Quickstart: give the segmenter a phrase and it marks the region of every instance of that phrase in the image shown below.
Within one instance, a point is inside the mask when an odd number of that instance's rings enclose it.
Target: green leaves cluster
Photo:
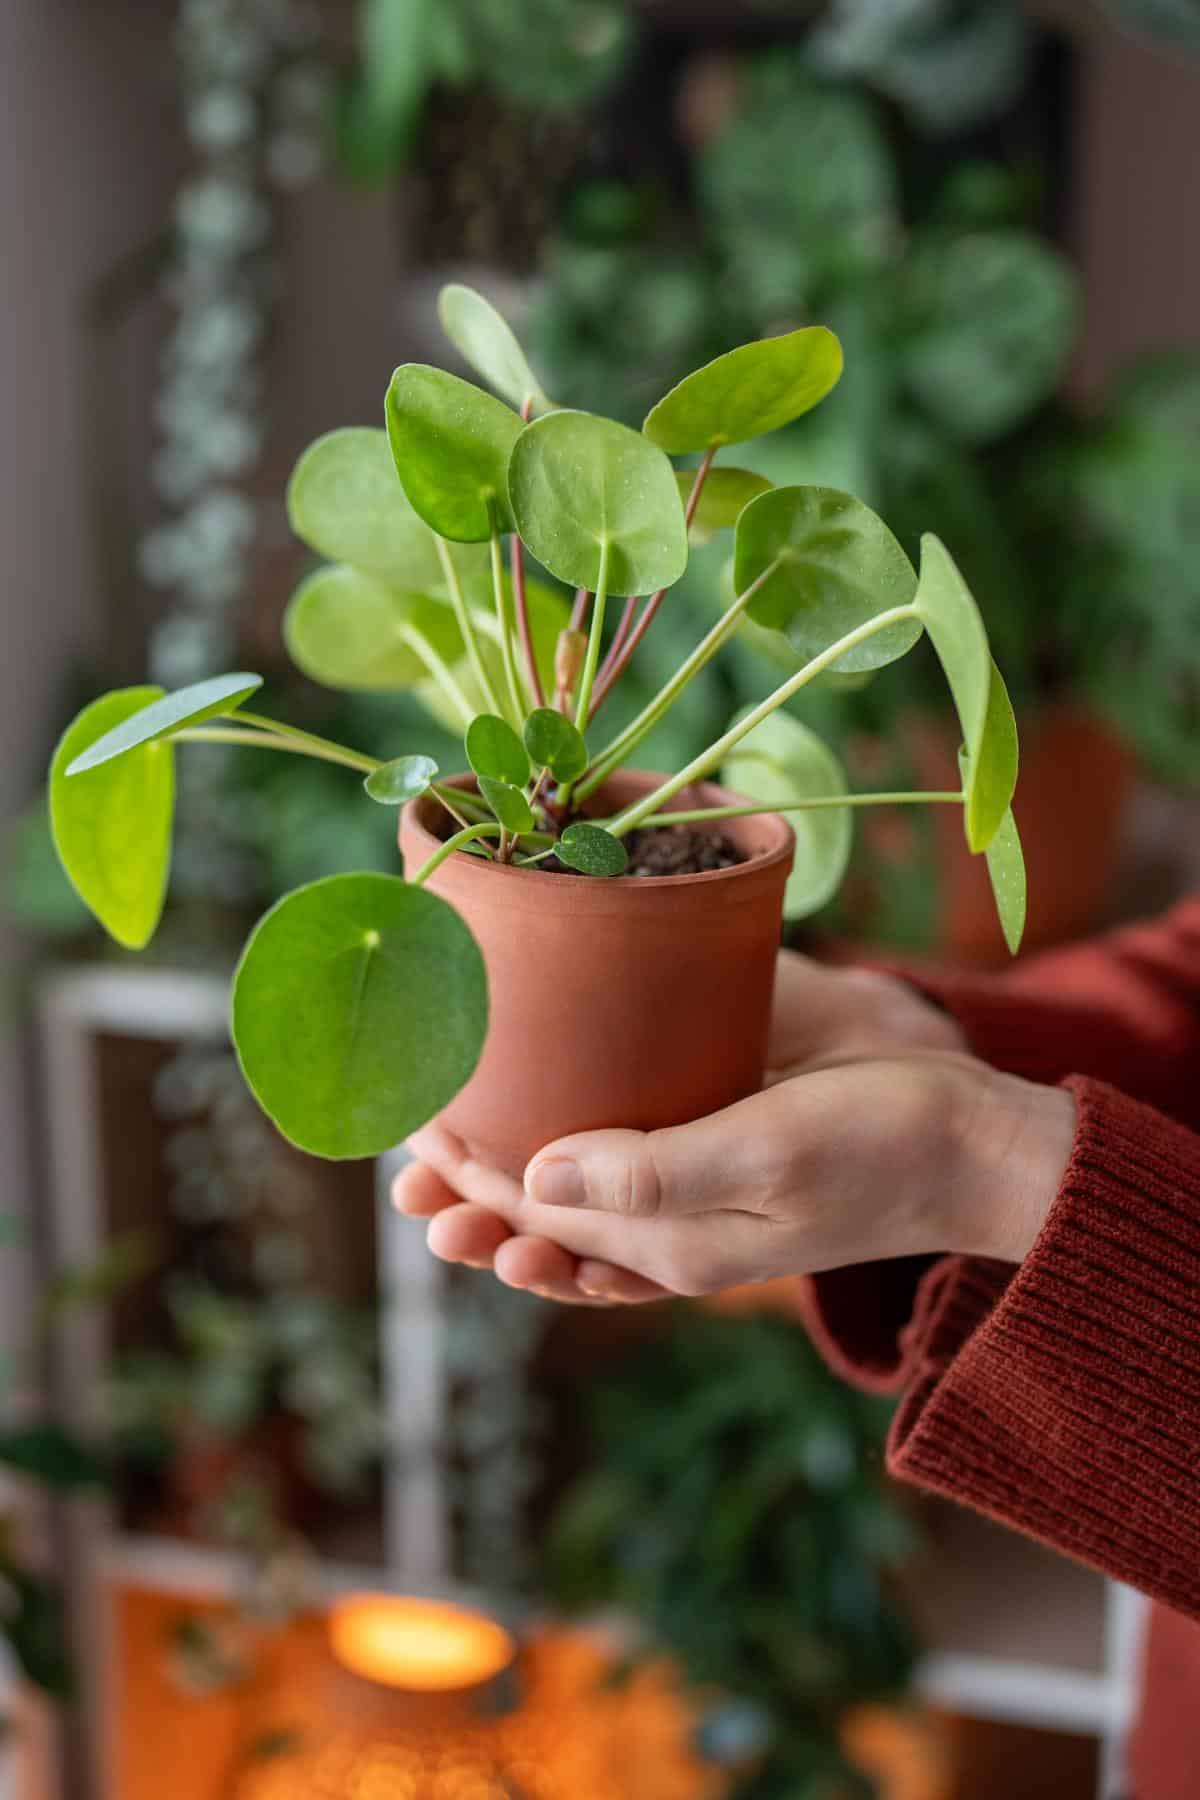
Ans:
[[[717,770],[755,806],[788,812],[798,843],[786,904],[797,918],[818,908],[835,892],[851,852],[851,799],[840,765],[810,729],[781,709],[818,675],[859,680],[903,655],[927,632],[941,663],[962,724],[963,813],[970,849],[987,855],[1005,931],[1015,949],[1023,923],[1024,877],[1010,806],[1017,770],[1016,727],[977,606],[941,541],[923,540],[920,579],[884,520],[853,495],[827,486],[772,483],[751,469],[711,464],[724,445],[763,437],[816,406],[841,376],[841,345],[817,326],[747,344],[700,367],[651,408],[642,431],[549,401],[507,325],[482,297],[458,286],[443,295],[442,315],[457,349],[506,396],[499,400],[458,376],[415,364],[397,369],[386,393],[386,430],[349,428],[323,436],[299,459],[287,496],[296,532],[329,562],[307,574],[289,604],[283,635],[300,668],[328,686],[388,692],[414,687],[461,732],[473,782],[442,787],[434,758],[408,749],[382,762],[244,710],[262,678],[233,672],[168,695],[156,688],[125,689],[92,703],[69,728],[52,761],[50,807],[56,849],[78,893],[121,945],[144,946],[161,914],[169,864],[176,742],[239,742],[292,750],[358,771],[373,802],[443,808],[457,826],[419,871],[332,875],[285,896],[251,933],[233,984],[233,1038],[249,1085],[286,1137],[320,1156],[376,1155],[423,1124],[467,1082],[483,1050],[488,980],[478,948],[454,910],[425,884],[458,848],[529,871],[554,855],[561,871],[592,879],[618,879],[629,867],[623,837],[692,782]],[[721,622],[602,753],[588,747],[608,596],[643,597],[645,625],[689,563],[687,505],[699,535],[733,531],[735,598]],[[747,623],[771,639],[785,679],[696,760],[612,818],[602,816],[604,785],[732,633]],[[554,652],[569,618],[565,594],[523,567],[526,550],[553,580],[593,594],[581,668],[562,675]],[[697,470],[674,468],[670,455],[703,458]],[[609,643],[610,683],[620,668],[620,646]]]

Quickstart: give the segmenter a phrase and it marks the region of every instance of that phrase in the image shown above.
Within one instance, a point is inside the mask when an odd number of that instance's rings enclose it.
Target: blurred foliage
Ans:
[[[353,174],[370,180],[392,172],[410,151],[431,91],[440,83],[460,89],[481,83],[507,98],[542,108],[575,108],[608,87],[620,72],[631,42],[631,20],[624,0],[479,0],[359,0],[359,68],[342,95],[339,117],[339,142],[344,162]]]
[[[889,1410],[877,1400],[849,1391],[830,1373],[798,1324],[780,1315],[723,1316],[696,1308],[677,1308],[665,1329],[615,1372],[609,1370],[586,1399],[586,1474],[568,1495],[551,1531],[547,1576],[554,1595],[570,1608],[616,1607],[641,1622],[650,1648],[668,1648],[695,1683],[727,1697],[710,1722],[711,1754],[756,1734],[763,1758],[739,1794],[746,1800],[800,1800],[858,1792],[836,1749],[836,1720],[854,1701],[902,1692],[915,1649],[891,1580],[916,1546],[915,1531],[880,1481],[880,1446]]]
[[[168,1282],[167,1303],[174,1343],[168,1350],[133,1352],[117,1360],[105,1383],[106,1409],[119,1461],[169,1463],[190,1436],[233,1446],[250,1441],[259,1426],[282,1419],[297,1423],[304,1474],[321,1490],[344,1498],[359,1493],[380,1459],[384,1437],[378,1390],[378,1328],[374,1312],[337,1303],[314,1291],[234,1297],[190,1276]]]

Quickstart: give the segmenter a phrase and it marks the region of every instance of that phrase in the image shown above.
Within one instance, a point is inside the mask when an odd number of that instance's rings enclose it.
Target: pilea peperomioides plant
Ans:
[[[555,407],[542,391],[509,327],[479,294],[452,286],[440,302],[448,337],[501,399],[441,369],[405,364],[391,377],[384,429],[341,429],[319,439],[298,462],[288,494],[293,528],[326,562],[300,584],[285,618],[286,645],[302,671],[335,689],[419,690],[433,714],[464,732],[467,774],[445,776],[421,753],[382,763],[249,710],[260,677],[230,673],[170,695],[146,686],[111,692],[84,709],[59,742],[50,775],[54,841],[75,888],[119,944],[144,947],[162,911],[170,859],[175,746],[240,743],[322,758],[359,772],[373,801],[402,809],[406,875],[344,874],[296,890],[273,907],[250,935],[233,983],[233,1035],[248,1084],[282,1131],[305,1150],[336,1158],[381,1153],[449,1106],[456,1130],[510,1166],[562,1129],[669,1122],[740,1096],[760,1080],[781,910],[809,913],[830,898],[847,864],[853,808],[879,804],[960,804],[970,849],[986,854],[1005,932],[1014,951],[1024,925],[1025,875],[1010,806],[1017,770],[1016,727],[979,612],[944,545],[927,536],[919,576],[883,521],[851,495],[820,487],[783,487],[714,460],[724,448],[782,427],[825,397],[842,373],[838,340],[819,326],[745,345],[695,371],[653,407],[640,434],[599,416]],[[834,756],[785,706],[822,674],[864,676],[907,653],[928,632],[946,675],[962,723],[961,788],[945,793],[851,794]],[[771,632],[788,669],[778,686],[679,771],[660,779],[629,768],[639,746],[705,666],[745,623]],[[604,742],[596,718],[688,563],[689,532],[734,531],[732,596],[724,613],[636,716]],[[721,854],[629,867],[629,848],[683,835]],[[526,552],[562,588],[525,571]],[[719,772],[733,794],[707,786]]]

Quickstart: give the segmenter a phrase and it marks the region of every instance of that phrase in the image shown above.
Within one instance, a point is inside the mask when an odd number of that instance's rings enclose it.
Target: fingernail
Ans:
[[[578,1207],[586,1204],[587,1192],[582,1172],[576,1162],[563,1158],[552,1158],[534,1165],[527,1177],[526,1186],[529,1197],[538,1204],[563,1207]]]

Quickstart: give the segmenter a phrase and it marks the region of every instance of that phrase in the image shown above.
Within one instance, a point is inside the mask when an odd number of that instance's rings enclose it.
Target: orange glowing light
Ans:
[[[414,1693],[446,1693],[473,1688],[496,1678],[515,1661],[516,1648],[513,1638],[497,1622],[483,1614],[448,1603],[379,1593],[349,1597],[335,1604],[329,1616],[329,1643],[336,1660],[353,1674],[383,1686]]]

